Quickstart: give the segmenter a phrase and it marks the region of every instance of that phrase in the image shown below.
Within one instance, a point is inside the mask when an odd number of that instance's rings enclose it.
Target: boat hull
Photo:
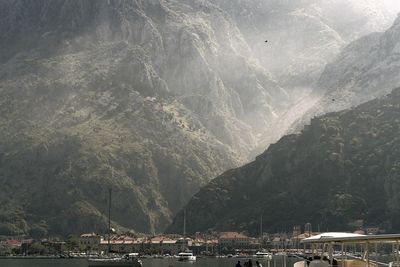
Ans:
[[[196,260],[196,256],[190,251],[185,251],[187,252],[182,252],[177,255],[178,262],[179,261],[194,261]]]
[[[272,253],[266,252],[258,252],[254,255],[258,258],[271,259],[272,259]]]
[[[196,261],[196,256],[191,256],[187,257],[180,257],[179,256],[178,261]]]
[[[100,267],[104,266],[113,267],[142,267],[142,266],[141,262],[137,261],[116,260],[94,260],[94,259],[88,261],[88,266],[91,267]]]

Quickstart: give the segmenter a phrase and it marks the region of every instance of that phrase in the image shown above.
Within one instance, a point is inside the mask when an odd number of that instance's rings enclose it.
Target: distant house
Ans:
[[[357,230],[353,232],[356,234],[358,234],[365,235],[365,231],[362,229],[357,229]]]
[[[244,248],[249,246],[251,242],[251,238],[241,233],[235,232],[222,232],[219,237],[218,240],[220,247],[235,248]]]
[[[294,240],[302,240],[309,237],[316,235],[315,233],[306,233],[308,232],[300,234],[296,236],[293,236],[292,239]]]
[[[184,238],[182,237],[176,240],[176,244],[179,251],[183,251],[187,249],[192,246],[192,239],[188,238]]]
[[[99,246],[102,239],[103,238],[99,235],[94,233],[91,233],[87,234],[82,234],[79,239],[79,243],[81,247],[85,248],[98,249]]]
[[[370,235],[370,234],[375,235],[379,233],[380,231],[379,227],[366,227],[365,230],[366,233]]]
[[[290,246],[293,248],[299,248],[300,246],[300,241],[306,238],[308,238],[321,233],[318,232],[306,232],[304,233],[292,236],[291,241],[290,239],[291,243]]]
[[[183,242],[182,243],[183,237],[182,240],[177,240],[173,239],[163,236],[159,236],[152,238],[150,241],[150,247],[152,251],[158,254],[167,254],[165,253],[172,254],[176,254],[181,251],[188,247],[188,240],[184,240],[187,242]]]
[[[13,239],[9,240],[6,240],[5,242],[8,247],[13,248],[17,248],[21,247],[22,241]]]
[[[46,246],[46,247],[50,248],[50,247],[56,251],[61,252],[65,250],[66,248],[66,242],[61,241],[43,240],[42,239],[41,244]],[[24,243],[23,244],[24,246]]]
[[[108,249],[109,244],[111,252],[124,253],[138,252],[143,249],[144,240],[142,239],[136,239],[131,237],[121,236],[115,236],[110,238],[110,244],[107,239],[101,240],[100,244],[99,249],[103,251],[107,251]]]
[[[176,240],[163,236],[157,236],[150,238],[134,238],[127,236],[112,236],[110,242],[110,249],[112,252],[123,253],[128,253],[133,252],[149,254],[174,254],[180,251],[180,244],[178,244]],[[101,241],[100,246],[100,250],[106,251],[108,248],[108,240],[106,239]]]

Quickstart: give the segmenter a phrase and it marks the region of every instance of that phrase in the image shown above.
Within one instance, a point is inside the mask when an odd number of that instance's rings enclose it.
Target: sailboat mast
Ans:
[[[263,244],[263,236],[262,223],[263,217],[261,214],[260,219],[260,248],[262,248]]]
[[[108,255],[110,254],[111,250],[110,237],[111,239],[111,205],[112,197],[111,199],[112,192],[111,188],[109,188],[109,192],[108,211]],[[113,181],[114,175],[114,170],[112,166],[111,169],[111,177]]]
[[[110,253],[111,249],[110,241],[111,229],[111,194],[112,192],[110,187],[109,190],[109,201],[108,218],[108,254]]]
[[[184,213],[183,228],[183,235],[185,239],[186,237],[186,209],[184,209]]]
[[[186,251],[188,248],[186,241],[187,241],[186,238],[186,209],[184,209],[183,220],[183,249],[184,247],[183,251]]]

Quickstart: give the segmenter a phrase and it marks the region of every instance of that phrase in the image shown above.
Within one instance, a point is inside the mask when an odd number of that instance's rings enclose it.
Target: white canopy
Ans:
[[[318,235],[312,236],[304,239],[302,242],[314,241],[318,240],[323,241],[324,239],[331,238],[340,238],[359,237],[363,237],[366,235],[357,234],[353,233],[337,232],[329,232],[325,233],[322,233]]]
[[[354,243],[375,242],[393,242],[400,241],[400,234],[373,235],[365,235],[350,233],[332,232],[327,233],[323,233],[318,235],[303,239],[300,243],[323,243],[327,242],[350,243]]]

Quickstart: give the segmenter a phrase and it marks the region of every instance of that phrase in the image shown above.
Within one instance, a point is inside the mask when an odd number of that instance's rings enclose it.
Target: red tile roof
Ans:
[[[242,238],[248,238],[248,237],[240,233],[236,232],[222,232],[219,237],[221,239],[225,239]]]
[[[8,246],[12,246],[17,247],[21,246],[21,241],[15,240],[7,240],[6,243]]]

